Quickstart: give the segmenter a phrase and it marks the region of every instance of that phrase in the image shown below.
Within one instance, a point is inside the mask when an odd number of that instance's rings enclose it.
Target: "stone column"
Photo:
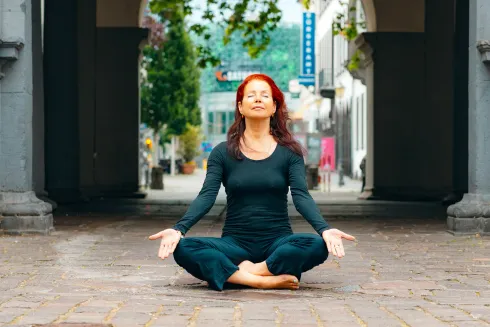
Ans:
[[[448,208],[448,227],[450,232],[458,235],[479,233],[483,235],[490,235],[490,97],[490,26],[487,19],[490,14],[490,2],[486,0],[471,0],[469,4],[469,50],[468,117],[468,147],[469,151],[468,172],[468,191],[460,202]]]
[[[365,185],[363,193],[358,197],[361,199],[368,199],[373,196],[374,182],[374,101],[373,103],[374,93],[373,91],[374,87],[374,66],[372,58],[373,50],[366,40],[363,33],[359,37],[354,40],[354,47],[362,51],[360,67],[361,71],[361,78],[366,86],[366,110],[367,114],[366,115],[367,136],[366,141],[366,165],[365,169],[366,177]]]
[[[33,129],[33,117],[37,117],[38,106],[33,106],[33,44],[40,44],[40,40],[32,40],[41,36],[37,33],[33,37],[32,28],[33,23],[32,10],[32,2],[37,0],[12,0],[2,2],[0,22],[0,65],[2,69],[0,76],[0,223],[0,228],[9,233],[49,233],[53,228],[52,206],[36,197],[33,186],[33,168],[37,163],[33,160],[35,152],[40,152],[34,147],[43,145],[34,141],[35,135]],[[38,18],[33,20],[39,22]]]

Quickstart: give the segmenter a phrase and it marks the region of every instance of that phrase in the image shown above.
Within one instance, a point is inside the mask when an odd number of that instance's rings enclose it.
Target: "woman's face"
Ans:
[[[276,105],[273,99],[271,88],[267,82],[260,80],[251,80],[245,87],[244,92],[244,96],[241,102],[238,104],[240,112],[244,117],[251,119],[265,119],[270,117],[276,112]]]

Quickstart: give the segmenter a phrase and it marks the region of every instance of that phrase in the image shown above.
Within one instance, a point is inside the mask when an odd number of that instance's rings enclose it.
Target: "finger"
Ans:
[[[334,243],[331,243],[332,253],[333,255],[338,257],[337,249]]]
[[[164,233],[160,232],[159,233],[149,236],[149,240],[155,240],[161,238],[163,234]]]
[[[328,252],[331,253],[332,253],[332,247],[330,243],[331,242],[327,240],[326,242],[325,240],[325,242],[327,246]]]
[[[174,253],[175,250],[178,243],[179,242],[175,242],[171,245],[170,252],[170,253]]]
[[[168,257],[169,247],[169,246],[167,243],[164,248],[164,252],[163,255],[164,259]]]
[[[354,241],[355,239],[355,237],[351,235],[347,234],[343,232],[341,233],[341,237],[351,241]]]
[[[338,248],[338,252],[340,256],[340,257],[344,257],[345,255],[345,251],[342,243],[341,241]]]
[[[165,252],[166,244],[162,242],[162,243],[159,250],[159,257],[162,259],[166,258],[164,256]]]

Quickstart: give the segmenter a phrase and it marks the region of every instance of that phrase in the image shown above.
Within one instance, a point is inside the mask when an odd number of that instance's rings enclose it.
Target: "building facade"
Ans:
[[[318,17],[317,24],[317,69],[317,94],[319,95],[321,89],[334,89],[336,95],[333,101],[325,100],[326,106],[333,107],[331,119],[335,131],[336,149],[338,163],[342,164],[343,173],[354,178],[361,178],[360,163],[366,154],[367,144],[367,131],[366,126],[367,102],[365,82],[346,68],[349,61],[349,43],[342,35],[333,35],[333,25],[339,13],[347,16],[352,15],[356,16],[356,22],[361,22],[365,20],[362,4],[360,0],[352,1],[347,6],[338,0],[323,0],[315,2],[315,9]],[[360,25],[358,29],[360,34],[365,31]],[[353,7],[357,9],[354,11],[349,9]]]

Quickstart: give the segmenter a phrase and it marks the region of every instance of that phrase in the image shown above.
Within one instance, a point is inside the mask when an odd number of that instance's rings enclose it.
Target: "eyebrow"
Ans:
[[[271,92],[267,90],[263,90],[258,92],[264,93],[271,93]],[[249,93],[256,93],[257,91],[253,90],[253,91],[246,92]]]

